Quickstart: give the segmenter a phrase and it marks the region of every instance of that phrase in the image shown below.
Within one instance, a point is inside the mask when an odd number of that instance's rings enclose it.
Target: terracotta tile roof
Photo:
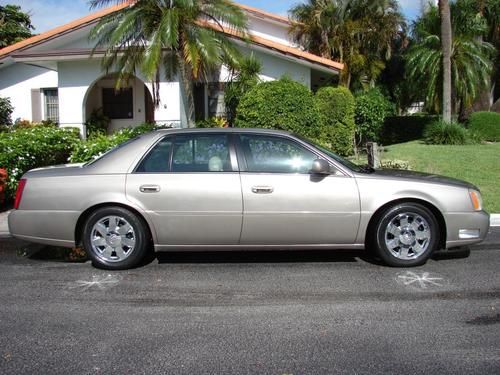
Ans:
[[[61,26],[22,41],[7,47],[0,49],[0,60],[6,57],[14,52],[18,52],[28,48],[60,36],[72,31],[86,26],[107,15],[122,9],[134,2],[133,0],[127,2],[106,8]],[[248,39],[254,44],[274,50],[293,57],[306,60],[338,71],[343,69],[343,64],[303,51],[302,50],[261,37],[254,35],[250,35],[247,39],[228,28],[223,32],[235,38],[243,40]],[[285,17],[263,11],[246,5],[238,4],[239,7],[248,12],[260,15],[266,18],[270,18],[280,22],[290,23],[290,21]],[[213,24],[206,22],[202,24],[214,28],[218,28]]]
[[[122,9],[130,5],[134,1],[128,1],[128,2],[106,8],[91,14],[45,32],[26,39],[12,45],[6,47],[0,50],[0,59],[12,52],[24,49],[38,44],[62,35],[66,33],[83,27],[107,15]]]

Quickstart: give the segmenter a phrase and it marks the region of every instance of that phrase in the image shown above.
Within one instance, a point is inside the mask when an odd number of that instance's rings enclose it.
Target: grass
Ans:
[[[385,151],[382,156],[382,160],[403,160],[409,162],[410,169],[435,174],[445,175],[467,181],[479,187],[482,194],[485,209],[491,213],[500,213],[500,143],[457,146],[437,145],[427,145],[417,141],[385,146]]]

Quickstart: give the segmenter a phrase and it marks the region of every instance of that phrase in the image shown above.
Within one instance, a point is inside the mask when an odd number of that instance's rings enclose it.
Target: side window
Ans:
[[[285,138],[272,136],[260,135],[250,135],[242,134],[240,137],[240,144],[247,163],[247,170],[250,172],[273,173],[309,173],[313,162],[318,157],[314,154],[293,141]]]
[[[182,135],[176,136],[173,148],[172,171],[175,172],[228,172],[232,171],[229,153],[228,138],[226,134],[193,134],[191,135]]]
[[[149,153],[142,161],[139,166],[136,170],[136,172],[141,173],[165,173],[169,171],[169,165],[170,153],[172,146],[172,137],[168,137],[163,139],[157,144],[154,147]]]

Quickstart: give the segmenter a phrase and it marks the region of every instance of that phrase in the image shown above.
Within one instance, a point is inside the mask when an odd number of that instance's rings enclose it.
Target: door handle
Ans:
[[[256,186],[252,187],[252,192],[256,194],[271,194],[274,190],[274,188],[269,186]]]
[[[155,193],[160,191],[160,186],[156,185],[143,185],[138,189],[143,193]]]

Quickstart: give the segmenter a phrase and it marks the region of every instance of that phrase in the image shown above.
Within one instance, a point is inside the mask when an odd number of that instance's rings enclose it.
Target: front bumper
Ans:
[[[444,215],[445,217],[447,232],[446,248],[450,248],[475,244],[484,240],[489,230],[490,222],[490,215],[484,211],[477,211],[471,212],[448,213]]]

